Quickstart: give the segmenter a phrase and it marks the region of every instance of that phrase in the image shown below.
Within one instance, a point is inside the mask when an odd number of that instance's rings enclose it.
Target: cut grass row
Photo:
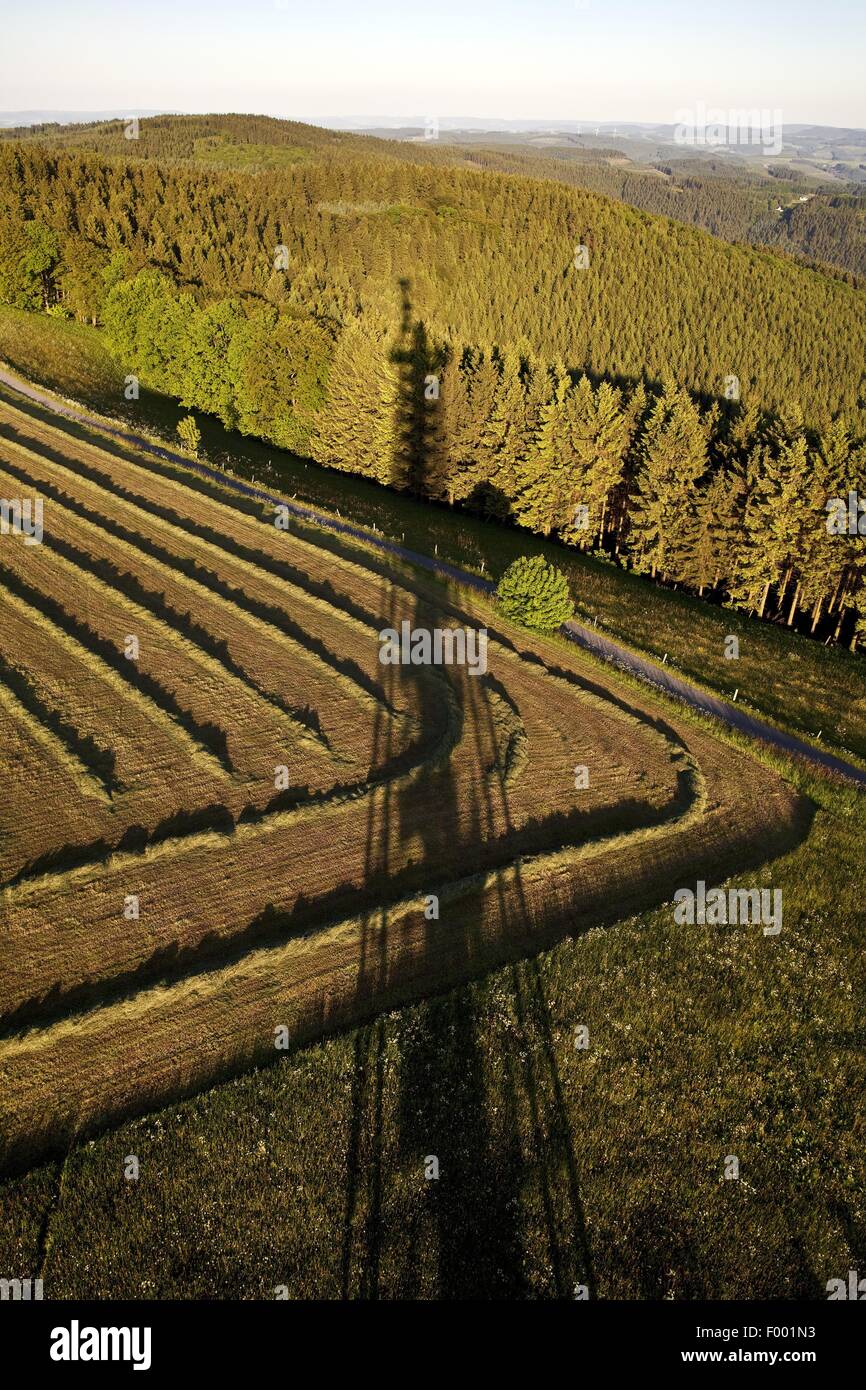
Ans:
[[[71,440],[45,428],[25,436],[19,428],[3,447],[21,457],[29,476],[54,480],[78,499],[84,498],[116,536],[161,557],[199,585],[205,585],[233,605],[270,625],[270,632],[258,625],[263,650],[284,648],[295,659],[285,671],[311,695],[320,694],[321,719],[333,708],[337,717],[342,711],[341,694],[363,703],[380,699],[378,646],[373,640],[383,588],[364,575],[369,612],[333,583],[342,567],[330,565],[328,583],[306,580],[297,560],[308,560],[312,548],[259,523],[261,508],[255,508],[255,518],[227,509],[218,497],[205,502],[177,481],[156,479],[140,461],[119,460],[92,442]],[[370,635],[364,663],[353,668],[335,654],[343,640],[346,622]],[[329,668],[324,686],[319,663]],[[323,557],[314,551],[317,568],[322,569]],[[0,429],[5,428],[6,412],[0,411]],[[175,506],[165,506],[168,488]]]
[[[231,778],[235,773],[223,725],[212,718],[213,711],[219,709],[215,684],[209,700],[200,680],[196,689],[191,658],[185,671],[182,654],[172,661],[169,637],[141,607],[120,599],[110,587],[83,575],[80,570],[43,544],[35,558],[21,547],[5,549],[0,566],[0,581],[12,593],[88,651],[92,659],[110,667],[149,700],[193,743],[214,777]],[[141,659],[127,659],[123,651],[128,634],[141,640]],[[181,667],[181,680],[174,678],[175,666]]]
[[[138,634],[142,649],[150,646],[141,618],[146,612],[161,634],[167,626],[173,630],[175,651],[223,686],[217,706],[229,727],[227,737],[235,766],[250,769],[261,763],[261,750],[272,750],[266,769],[281,761],[297,772],[328,752],[312,729],[295,715],[287,699],[246,673],[250,665],[249,646],[245,649],[246,664],[232,657],[232,647],[237,641],[236,609],[175,570],[169,553],[162,559],[148,552],[147,546],[131,547],[126,539],[115,537],[107,527],[93,522],[40,475],[39,467],[23,470],[0,457],[0,486],[6,476],[38,486],[51,505],[51,528],[44,539],[44,550],[59,557],[62,571],[67,564],[87,575],[87,585],[103,595],[110,590],[125,607],[126,630]],[[271,648],[278,646],[280,633],[272,633]],[[183,679],[183,668],[172,677]],[[267,646],[263,655],[271,658]]]
[[[0,882],[9,882],[29,860],[50,852],[58,841],[93,833],[82,824],[83,816],[98,823],[110,804],[103,785],[64,740],[54,733],[42,717],[31,712],[0,677],[0,745],[8,754],[3,760],[3,796],[0,805]],[[50,822],[45,818],[44,803],[49,797],[56,807]],[[4,626],[9,630],[9,611],[4,612]]]
[[[40,592],[32,586],[16,586],[13,574],[13,587],[1,585],[4,615],[0,649],[32,693],[32,702],[38,710],[43,737],[37,741],[40,757],[20,722],[11,726],[3,740],[6,794],[3,809],[4,833],[0,853],[4,883],[61,849],[77,846],[82,853],[96,841],[117,842],[126,826],[156,826],[181,804],[193,805],[214,797],[213,765],[193,741],[178,736],[178,728],[168,715],[127,680],[127,672],[94,656],[92,650],[46,616]],[[112,766],[112,796],[89,773],[85,781],[70,779],[69,742],[79,749],[98,749],[99,768],[109,758]],[[54,726],[67,730],[66,747],[44,744]]]
[[[93,737],[82,733],[66,719],[65,713],[46,701],[26,670],[0,652],[0,685],[9,704],[17,706],[16,712],[34,735],[43,736],[51,746],[52,761],[57,757],[59,744],[61,761],[65,761],[75,776],[84,795],[109,803],[112,795],[123,787],[115,775],[113,752],[99,745]],[[4,613],[4,631],[0,639],[14,649],[9,637],[8,615]]]

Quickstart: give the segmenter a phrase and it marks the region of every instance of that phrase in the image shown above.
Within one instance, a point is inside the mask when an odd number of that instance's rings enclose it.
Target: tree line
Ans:
[[[638,381],[631,389],[507,350],[430,343],[421,324],[392,338],[359,323],[349,326],[336,344],[325,399],[316,416],[309,451],[319,462],[520,525],[587,551],[606,554],[654,579],[853,646],[866,632],[863,580],[866,561],[865,535],[831,527],[830,499],[847,499],[865,473],[866,449],[840,418],[819,433],[807,427],[797,404],[773,416],[728,400],[705,406],[670,377],[654,388]]]
[[[853,642],[866,634],[864,535],[829,528],[828,501],[847,498],[865,474],[866,449],[840,418],[819,432],[808,427],[798,404],[773,415],[728,399],[705,405],[670,377],[654,387],[640,380],[629,388],[506,348],[485,349],[433,338],[413,311],[410,286],[404,281],[399,325],[357,319],[335,334],[308,318],[262,305],[248,313],[236,299],[201,306],[153,270],[111,288],[104,309],[108,340],[121,361],[133,365],[148,383],[235,428],[315,459],[319,463],[430,499],[464,507],[611,558],[655,579],[831,639]]]

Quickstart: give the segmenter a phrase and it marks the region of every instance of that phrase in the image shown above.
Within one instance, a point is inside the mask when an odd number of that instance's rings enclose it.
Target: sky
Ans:
[[[109,110],[245,111],[302,119],[413,116],[678,122],[681,110],[705,107],[779,109],[783,122],[866,127],[866,4],[861,0],[722,0],[718,3],[675,0],[370,0],[28,0],[0,0],[0,110]]]

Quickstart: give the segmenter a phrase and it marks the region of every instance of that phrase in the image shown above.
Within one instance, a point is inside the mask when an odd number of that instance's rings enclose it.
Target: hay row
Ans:
[[[243,590],[242,581],[262,595],[260,610],[267,612],[268,603],[283,617],[288,615],[289,605],[299,613],[299,621],[291,624],[282,623],[269,637],[289,640],[294,655],[313,666],[319,661],[334,668],[335,677],[341,676],[337,660],[328,653],[311,652],[308,645],[317,613],[338,624],[334,635],[345,636],[340,625],[348,624],[371,642],[380,622],[366,614],[362,619],[339,606],[338,601],[307,593],[296,581],[270,572],[260,564],[255,552],[234,553],[230,537],[211,532],[212,539],[204,539],[194,530],[194,517],[176,515],[173,521],[144,509],[127,494],[119,495],[104,484],[97,484],[55,461],[49,461],[18,444],[3,443],[0,453],[13,449],[22,459],[22,475],[32,479],[54,478],[71,490],[65,493],[66,503],[95,524],[114,528],[115,537],[154,555],[154,544],[159,547],[164,565],[179,569],[183,574],[253,613],[252,594]],[[89,498],[96,513],[88,512],[80,497],[82,493]],[[297,576],[294,566],[280,565]],[[222,519],[225,525],[231,517],[228,512]],[[368,668],[376,674],[375,661]],[[139,531],[131,529],[132,520]]]
[[[253,699],[271,708],[260,711],[255,722],[241,721],[240,730],[255,729],[256,748],[266,744],[269,736],[274,740],[275,761],[297,764],[293,771],[300,771],[302,760],[315,763],[318,756],[330,763],[330,753],[320,735],[291,710],[281,694],[263,689],[232,656],[226,636],[215,636],[218,621],[233,617],[233,610],[212,612],[204,605],[194,608],[195,600],[202,598],[196,586],[144,553],[131,552],[103,530],[69,510],[56,497],[51,500],[52,532],[44,544],[64,561],[89,575],[102,593],[108,590],[134,606],[133,613],[146,610],[160,626],[175,630],[179,648],[213,674],[219,671],[227,687],[226,705],[240,683]],[[66,539],[71,533],[84,544],[78,544]],[[148,583],[160,586],[148,589]],[[186,582],[191,594],[183,588]]]
[[[18,746],[21,738],[28,738],[37,746],[46,762],[45,782],[50,784],[55,775],[55,769],[64,769],[69,775],[79,796],[87,800],[96,800],[106,807],[111,805],[111,796],[105,779],[86,760],[80,751],[83,741],[56,710],[43,705],[27,678],[0,653],[0,704],[6,717],[0,736],[0,740],[10,756],[10,764],[18,755]]]
[[[291,533],[275,531],[270,510],[216,484],[203,484],[204,492],[190,486],[196,475],[166,479],[150,458],[141,458],[124,449],[113,450],[108,440],[104,448],[73,438],[63,439],[66,458],[57,450],[58,431],[43,425],[14,440],[0,430],[3,442],[61,468],[80,485],[82,478],[136,512],[138,525],[145,516],[155,523],[162,521],[181,533],[185,544],[199,539],[221,555],[237,559],[260,580],[266,575],[290,585],[294,599],[332,619],[340,617],[365,627],[377,624],[381,587],[366,565],[324,552],[316,540],[305,539],[305,526],[293,519]],[[166,505],[166,491],[181,507],[177,512]],[[334,586],[335,573],[347,581],[342,591]],[[0,400],[0,425],[8,407]],[[71,472],[68,466],[71,459],[76,465]]]
[[[121,656],[114,660],[111,653],[95,650],[90,640],[92,635],[86,624],[74,617],[57,601],[46,602],[46,595],[22,579],[16,570],[0,563],[0,587],[3,591],[4,604],[10,604],[77,661],[82,661],[121,697],[134,702],[150,722],[175,742],[182,741],[187,754],[206,780],[224,784],[229,780],[224,769],[207,748],[203,747],[167,712],[166,708],[127,680],[125,670],[120,666]]]

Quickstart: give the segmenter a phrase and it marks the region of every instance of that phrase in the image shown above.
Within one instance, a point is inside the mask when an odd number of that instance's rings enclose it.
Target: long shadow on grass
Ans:
[[[381,1241],[383,1071],[385,1038],[381,1019],[371,1026],[359,1029],[355,1036],[345,1168],[346,1184],[341,1241],[340,1286],[342,1296],[378,1297]],[[387,976],[387,910],[365,912],[361,924],[360,951],[357,979],[357,996],[365,1004],[372,1002]],[[367,799],[364,874],[365,884],[389,872],[393,787],[388,781]],[[377,706],[375,711],[370,762],[373,767],[390,760],[394,738],[393,725],[389,712],[396,682],[394,666],[383,666],[386,702]],[[381,608],[391,626],[394,620],[395,593],[387,594],[384,584]]]
[[[492,1297],[512,1292],[520,1259],[516,1222],[517,1176],[513,1159],[513,1132],[504,1152],[498,1148],[487,1101],[485,1058],[471,988],[420,1004],[398,1027],[397,1147],[399,1165],[415,1198],[407,1214],[401,1263],[401,1296],[414,1297],[433,1291],[440,1298]],[[412,787],[403,792],[398,809],[401,837],[419,839],[434,888],[441,865],[461,847],[480,843],[484,827],[479,788],[485,782],[480,761],[471,804],[460,806],[451,762],[433,772],[428,790],[431,814],[424,820]],[[444,925],[448,942],[448,970],[469,975],[481,923],[468,913],[448,925],[449,903],[429,901],[431,939],[440,936]],[[478,757],[464,723],[464,739],[454,755],[464,760]],[[417,603],[412,626],[430,628],[433,620],[428,607]],[[428,700],[436,698],[436,682],[426,682]],[[458,682],[464,702],[470,677]],[[436,963],[431,958],[431,973],[435,979]]]
[[[389,1055],[382,1021],[356,1033],[349,1113],[341,1281],[342,1296],[377,1297],[383,1283],[383,1115],[397,1107],[391,1182],[400,1183],[399,1229],[388,1227],[389,1295],[456,1299],[522,1296],[527,1290],[520,1233],[520,1200],[528,1176],[539,1191],[555,1296],[570,1297],[576,1281],[595,1288],[586,1240],[573,1145],[542,981],[536,962],[514,967],[513,1021],[516,1038],[501,1056],[492,1059],[470,986],[415,1006],[398,1021]],[[420,804],[417,785],[385,792],[377,811],[370,805],[367,839],[369,873],[377,873],[410,844],[429,873],[431,889],[441,882],[450,859],[502,836],[502,821],[511,830],[504,764],[498,777],[489,775],[497,747],[493,715],[484,685],[463,672],[438,673],[408,665],[401,677],[416,683],[423,727],[441,717],[442,679],[452,679],[465,709],[464,739],[450,758],[429,770]],[[422,490],[428,424],[423,387],[430,365],[423,325],[413,323],[405,283],[401,332],[392,356],[400,374],[395,471]],[[447,922],[449,902],[428,897],[431,981],[440,973],[444,940],[448,979],[468,977],[483,946],[482,898]],[[357,987],[362,1008],[388,980],[388,923],[383,911],[366,919]],[[507,866],[497,871],[499,911],[524,938],[531,930],[525,896],[506,892]],[[471,759],[475,772],[469,799],[457,792],[453,758]],[[412,626],[430,630],[437,618],[427,602],[418,598],[411,616]],[[504,1083],[496,1081],[496,1106],[491,1103],[491,1064],[504,1068]],[[532,1153],[523,1152],[527,1113]],[[384,1093],[396,1066],[396,1095]],[[410,614],[391,612],[391,628]]]
[[[396,1288],[391,1276],[387,1293],[416,1296],[431,1248],[436,1262],[435,1289],[441,1297],[467,1297],[492,1283],[490,1274],[502,1264],[514,1268],[513,1189],[502,1187],[486,1111],[483,1060],[471,1009],[457,1008],[452,999],[419,1006],[410,1031],[399,1030],[397,1096],[385,1096],[385,1033],[381,1022],[356,1034],[350,1104],[341,1279],[342,1296],[377,1297],[381,1290],[383,1172],[383,1106],[397,1104],[396,1164],[412,1195],[401,1227]],[[370,800],[367,831],[367,873],[376,876],[411,845],[429,871],[431,887],[440,881],[441,867],[465,840],[476,844],[479,826],[475,811],[461,824],[452,760],[447,758],[431,768],[423,790],[428,814],[419,814],[419,788],[385,789],[378,806]],[[392,354],[399,376],[394,471],[422,489],[427,425],[423,384],[429,364],[423,325],[412,324],[407,288],[404,284],[402,327]],[[363,1003],[388,984],[388,921],[385,910],[364,919],[357,989]],[[422,729],[441,722],[446,695],[442,674],[411,666],[401,669],[402,678],[416,684]],[[391,595],[388,626],[399,630],[402,619],[410,618],[413,627],[431,627],[434,615],[417,599],[412,614],[395,609],[395,588],[383,579]],[[471,953],[472,927],[464,922],[454,933],[451,965],[466,966]],[[393,1264],[394,1229],[388,1244]],[[396,668],[383,667],[393,682]],[[387,727],[376,735],[388,739]],[[383,750],[373,746],[377,761]]]
[[[515,1026],[513,1048],[502,1052],[508,1119],[498,1151],[501,1164],[508,1153],[508,1140],[512,1133],[510,1158],[515,1188],[529,1189],[539,1209],[552,1277],[552,1295],[572,1298],[575,1284],[583,1284],[594,1297],[595,1285],[580,1194],[573,1135],[564,1098],[559,1059],[554,1039],[542,972],[536,958],[513,965],[510,970],[513,992],[510,1008]],[[511,832],[513,827],[505,769],[481,781],[483,818],[482,835],[493,832],[499,816]],[[519,862],[514,871],[515,894],[510,898],[505,891],[505,872],[496,872],[499,913],[518,934],[531,931],[531,917]],[[480,750],[485,731],[489,742],[495,739],[494,717],[485,687],[467,681],[468,695],[474,706],[472,724]],[[513,1297],[523,1292],[516,1268],[506,1293]],[[529,1140],[530,1152],[522,1153],[516,1136],[522,1130]]]

